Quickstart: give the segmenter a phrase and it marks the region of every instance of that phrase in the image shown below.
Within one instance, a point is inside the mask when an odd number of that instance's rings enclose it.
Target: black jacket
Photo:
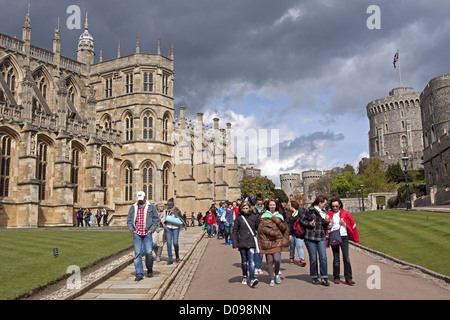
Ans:
[[[232,232],[232,242],[233,248],[255,248],[256,246],[252,235],[247,225],[243,219],[246,219],[249,225],[252,229],[255,236],[260,222],[260,216],[251,211],[247,214],[239,213],[234,222]]]
[[[289,235],[293,236],[293,227],[295,223],[299,218],[300,220],[300,225],[301,223],[301,219],[304,217],[306,209],[302,208],[299,208],[298,213],[295,217],[291,217],[286,219],[289,230]]]

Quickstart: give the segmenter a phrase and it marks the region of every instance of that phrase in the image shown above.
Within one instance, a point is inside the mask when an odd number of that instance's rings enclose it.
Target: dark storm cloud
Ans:
[[[325,166],[325,151],[319,152],[322,145],[341,144],[341,149],[348,148],[349,136],[362,137],[353,157],[367,150],[367,136],[368,124],[365,107],[371,100],[387,95],[392,88],[399,86],[397,71],[392,64],[393,55],[399,48],[403,85],[421,91],[432,77],[450,72],[450,43],[447,38],[450,33],[450,2],[446,0],[424,1],[332,0],[184,0],[144,1],[68,0],[14,1],[0,0],[0,32],[21,38],[21,31],[28,2],[31,2],[32,44],[51,50],[54,28],[60,16],[62,47],[62,55],[75,59],[77,39],[83,30],[69,30],[66,26],[67,15],[66,10],[69,5],[78,5],[82,13],[82,29],[85,13],[89,12],[89,31],[94,37],[97,56],[101,45],[104,61],[117,56],[117,42],[121,41],[121,56],[134,53],[136,36],[140,37],[140,52],[156,52],[158,38],[161,38],[163,56],[167,54],[173,42],[175,53],[175,106],[186,105],[188,118],[196,119],[195,113],[201,111],[222,118],[227,115],[241,125],[269,128],[285,128],[280,141],[284,159],[280,167],[284,170],[304,169]],[[378,5],[381,10],[381,30],[369,30],[365,24],[370,15],[365,12],[370,5]],[[246,106],[249,94],[271,101],[284,101],[273,106],[258,107],[250,103]],[[354,125],[354,121],[367,124],[366,130]],[[345,134],[337,133],[337,127],[346,128]],[[252,124],[244,123],[249,120],[257,123]]]

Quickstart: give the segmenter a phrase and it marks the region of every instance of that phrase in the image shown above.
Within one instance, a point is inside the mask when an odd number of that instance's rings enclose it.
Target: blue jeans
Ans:
[[[239,248],[239,251],[241,255],[241,262],[243,274],[243,277],[247,277],[247,263],[248,261],[249,269],[249,276],[250,280],[254,280],[255,278],[255,262],[254,258],[255,252],[255,248]]]
[[[214,225],[207,224],[207,229],[209,238],[210,237],[212,237],[214,233]]]
[[[305,244],[307,248],[309,256],[310,262],[310,274],[311,278],[318,278],[318,265],[317,254],[319,255],[320,269],[320,278],[324,279],[328,278],[327,268],[326,245],[326,240],[320,241],[314,241],[305,239]]]
[[[261,269],[263,257],[264,255],[259,253],[255,253],[254,256],[255,264],[255,268],[257,269]]]
[[[153,267],[153,263],[152,248],[153,245],[152,240],[152,233],[150,232],[145,236],[141,236],[133,232],[133,242],[135,254],[134,260],[134,264],[136,272],[136,276],[143,277],[144,271],[143,272],[142,255],[142,249],[143,243],[145,248],[145,263],[148,271],[152,271]]]
[[[175,253],[177,260],[179,257],[179,245],[178,241],[179,237],[179,230],[181,229],[177,228],[173,229],[166,227],[165,230],[166,240],[167,244],[167,248],[169,261],[173,261],[172,248],[172,242],[173,244],[175,249]]]
[[[295,248],[297,248],[298,255],[300,260],[304,259],[303,242],[304,242],[303,239],[297,238],[295,236],[291,236],[290,245],[290,258],[294,258],[295,256]]]

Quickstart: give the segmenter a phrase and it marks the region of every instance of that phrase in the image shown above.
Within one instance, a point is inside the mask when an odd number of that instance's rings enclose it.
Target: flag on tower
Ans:
[[[397,51],[398,52],[394,55],[394,59],[393,62],[394,68],[396,68],[396,64],[399,59],[399,52]]]

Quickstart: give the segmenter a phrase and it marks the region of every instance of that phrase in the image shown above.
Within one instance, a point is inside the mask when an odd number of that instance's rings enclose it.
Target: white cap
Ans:
[[[137,194],[137,200],[144,200],[145,196],[145,192],[141,191],[140,190]]]

